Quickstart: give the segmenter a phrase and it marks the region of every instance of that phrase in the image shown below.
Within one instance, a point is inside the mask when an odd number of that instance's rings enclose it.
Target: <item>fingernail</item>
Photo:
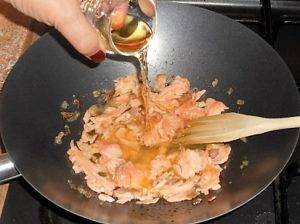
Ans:
[[[97,63],[102,62],[104,59],[105,61],[105,53],[101,50],[100,49],[97,53],[91,56],[90,55],[90,59]]]

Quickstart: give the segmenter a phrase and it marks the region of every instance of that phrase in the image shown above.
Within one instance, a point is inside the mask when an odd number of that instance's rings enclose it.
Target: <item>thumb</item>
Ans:
[[[105,59],[105,44],[96,30],[89,22],[82,12],[80,8],[77,0],[71,2],[74,3],[74,6],[71,4],[63,10],[57,10],[54,16],[54,25],[57,30],[62,33],[67,40],[74,46],[74,48],[82,54],[93,59],[97,61],[101,61]]]

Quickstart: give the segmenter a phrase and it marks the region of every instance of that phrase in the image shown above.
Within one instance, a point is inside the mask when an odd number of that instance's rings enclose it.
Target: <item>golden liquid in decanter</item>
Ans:
[[[123,27],[117,30],[114,30],[110,33],[112,33],[112,39],[117,49],[123,52],[136,52],[140,50],[145,46],[147,45],[151,38],[153,33],[150,27],[142,20],[136,17],[129,15],[127,15]]]
[[[148,78],[147,47],[148,43],[152,37],[153,33],[150,27],[145,22],[138,18],[127,14],[123,27],[117,30],[112,30],[112,39],[117,49],[123,52],[131,53],[136,52],[135,56],[138,60],[140,64],[140,71],[137,75],[140,85],[140,92],[143,100],[143,104],[145,112],[145,123],[146,129],[150,129],[149,120],[149,98],[150,88]]]

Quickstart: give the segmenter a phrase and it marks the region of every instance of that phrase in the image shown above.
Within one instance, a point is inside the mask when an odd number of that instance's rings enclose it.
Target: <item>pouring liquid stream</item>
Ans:
[[[149,114],[149,99],[150,87],[148,77],[148,72],[147,53],[148,49],[147,46],[150,40],[153,35],[151,28],[149,27],[147,23],[137,17],[132,16],[128,14],[125,20],[124,25],[121,29],[112,31],[112,38],[115,45],[120,51],[131,53],[138,52],[133,55],[138,59],[140,66],[140,71],[137,76],[138,80],[140,84],[140,91],[142,98],[145,111],[145,123],[146,129],[150,129]]]
[[[137,75],[139,83],[141,96],[145,114],[145,124],[146,132],[152,129],[149,121],[149,94],[151,90],[148,78],[148,69],[147,56],[148,50],[147,46],[153,35],[152,29],[142,20],[136,17],[128,15],[122,28],[117,30],[112,30],[112,39],[117,49],[123,52],[131,53],[139,62],[140,70]],[[165,143],[153,146],[148,146],[142,145],[132,147],[124,144],[121,142],[117,142],[121,147],[124,158],[129,161],[132,161],[136,167],[148,174],[143,181],[143,186],[147,188],[152,186],[152,180],[148,178],[150,174],[151,161],[157,156],[161,154],[164,155],[170,154],[179,151],[180,145],[172,143]],[[126,137],[130,135],[130,133],[126,133]],[[206,146],[201,146],[202,148]]]
[[[149,94],[151,90],[149,85],[148,74],[147,52],[147,49],[138,54],[138,59],[140,63],[140,72],[138,75],[138,79],[140,83],[140,92],[143,100],[143,104],[145,111],[145,125],[147,130],[148,130],[152,127],[150,127],[149,116]]]

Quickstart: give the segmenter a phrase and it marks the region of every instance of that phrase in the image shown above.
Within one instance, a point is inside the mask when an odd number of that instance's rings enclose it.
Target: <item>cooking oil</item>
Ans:
[[[137,52],[144,48],[146,46],[147,46],[153,34],[152,30],[148,25],[147,23],[140,19],[140,18],[129,15],[127,15],[122,28],[115,30],[112,31],[112,39],[117,49],[123,52],[129,53],[132,52]]]
[[[147,47],[150,40],[153,34],[152,29],[148,25],[148,24],[139,18],[127,14],[123,27],[117,30],[112,30],[112,39],[117,49],[123,52],[137,52],[135,55],[138,60],[139,60],[140,64],[140,74],[138,74],[138,79],[140,83],[140,92],[143,100],[143,104],[145,112],[145,119],[146,129],[150,128],[149,115],[149,98],[150,88],[148,78]]]

